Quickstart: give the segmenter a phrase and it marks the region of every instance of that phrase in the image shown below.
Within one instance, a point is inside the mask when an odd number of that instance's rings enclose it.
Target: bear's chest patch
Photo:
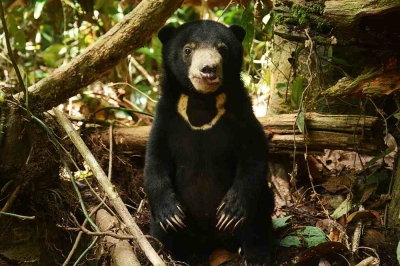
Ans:
[[[213,98],[202,98],[190,97],[185,94],[181,94],[178,104],[178,112],[182,117],[189,125],[193,130],[206,130],[212,128],[226,112],[225,108],[226,94],[222,93]]]

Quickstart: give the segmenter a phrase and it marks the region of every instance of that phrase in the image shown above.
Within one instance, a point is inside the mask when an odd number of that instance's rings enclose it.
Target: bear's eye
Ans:
[[[184,50],[185,55],[190,55],[192,51],[192,49],[188,47],[185,47]]]
[[[228,51],[228,47],[224,44],[223,43],[218,45],[218,50],[222,53],[226,53]]]

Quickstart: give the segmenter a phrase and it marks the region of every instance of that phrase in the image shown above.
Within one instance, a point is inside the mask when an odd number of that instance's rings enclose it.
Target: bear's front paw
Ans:
[[[186,227],[186,226],[183,221],[185,219],[185,215],[182,209],[178,203],[176,202],[171,203],[169,202],[170,203],[165,203],[161,205],[162,207],[158,206],[157,210],[155,213],[155,217],[156,221],[162,228],[166,233],[169,227],[178,232],[177,228],[181,228],[182,229]]]
[[[231,227],[233,232],[238,226],[243,224],[248,217],[248,208],[246,208],[237,195],[233,193],[229,193],[223,200],[219,207],[217,209],[217,217],[218,221],[216,227],[220,230],[224,231]]]
[[[268,248],[264,247],[259,247],[257,248],[245,249],[244,254],[244,265],[249,266],[267,266],[272,265],[271,262],[271,254],[270,256],[271,251]]]

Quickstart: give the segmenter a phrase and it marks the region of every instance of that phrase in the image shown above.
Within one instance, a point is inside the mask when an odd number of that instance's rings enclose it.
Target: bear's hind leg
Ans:
[[[257,219],[252,223],[245,225],[237,231],[237,236],[240,242],[244,256],[247,265],[260,265],[268,265],[266,266],[272,265],[273,246],[272,225],[271,218],[262,221]]]
[[[192,248],[189,241],[185,235],[186,233],[186,229],[175,232],[172,228],[168,228],[166,233],[163,228],[157,223],[155,223],[152,218],[151,227],[151,235],[159,241],[160,241],[164,248],[172,254],[172,258],[176,261],[187,261],[187,259],[193,252]],[[161,248],[158,242],[155,246],[156,251]]]
[[[273,265],[274,244],[272,224],[272,220],[271,216],[274,208],[274,201],[271,190],[267,189],[262,195],[258,205],[256,214],[253,219],[243,224],[243,227],[238,228],[235,234],[239,240],[247,265]]]

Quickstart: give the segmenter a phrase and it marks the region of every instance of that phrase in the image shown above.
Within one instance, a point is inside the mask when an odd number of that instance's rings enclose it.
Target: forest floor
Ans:
[[[338,151],[326,151],[325,155],[311,157],[308,164],[314,182],[310,182],[308,175],[299,170],[294,185],[289,185],[288,175],[282,175],[283,171],[275,171],[271,176],[272,186],[276,195],[276,206],[274,216],[276,230],[274,235],[277,246],[274,251],[276,265],[384,265],[398,265],[396,254],[396,249],[399,239],[397,231],[386,227],[387,205],[390,199],[388,193],[391,182],[395,152],[390,153],[383,159],[376,160],[377,157],[361,156],[354,152]],[[222,250],[216,250],[207,261],[193,257],[188,265],[240,265],[242,260],[239,255]],[[138,223],[145,234],[149,234],[149,210],[146,206],[136,217]],[[168,253],[163,253],[165,258],[169,261]],[[300,161],[299,166],[304,168],[305,164]]]
[[[387,208],[390,198],[390,190],[396,151],[395,147],[394,151],[383,156],[361,156],[354,152],[338,151],[326,151],[323,155],[309,156],[306,163],[301,155],[296,156],[297,168],[293,171],[292,163],[293,159],[272,154],[270,168],[270,184],[275,193],[276,208],[273,215],[275,230],[274,235],[276,246],[272,251],[277,265],[355,265],[359,266],[374,265],[397,265],[396,248],[400,239],[398,231],[387,227]],[[70,252],[77,232],[65,230],[71,226],[71,212],[82,222],[84,218],[79,209],[79,205],[69,180],[63,180],[61,188],[47,189],[44,193],[25,199],[31,202],[33,206],[20,206],[16,213],[29,213],[38,217],[35,221],[10,219],[6,217],[0,217],[0,265],[55,265],[54,262],[62,263],[66,256]],[[123,200],[132,212],[139,226],[145,235],[150,235],[150,212],[147,199],[143,189],[143,157],[117,154],[113,157],[113,171],[112,180]],[[167,250],[158,250],[163,259],[170,265],[241,265],[242,259],[237,253],[232,253],[222,250],[216,250],[207,258],[200,258],[193,256],[187,264],[173,261]],[[96,206],[99,201],[81,178],[78,182],[85,204]],[[102,166],[107,169],[108,159],[104,146],[93,143],[91,149]],[[100,256],[93,254],[88,255],[88,265],[94,265],[91,261],[101,261],[95,265],[110,265],[107,250]],[[140,248],[134,248],[142,265],[150,265]],[[85,249],[91,240],[90,236],[85,236],[81,249]],[[94,188],[99,187],[93,177],[88,178]],[[105,242],[101,241],[93,250],[95,254]],[[154,239],[147,237],[151,243],[155,243]]]

